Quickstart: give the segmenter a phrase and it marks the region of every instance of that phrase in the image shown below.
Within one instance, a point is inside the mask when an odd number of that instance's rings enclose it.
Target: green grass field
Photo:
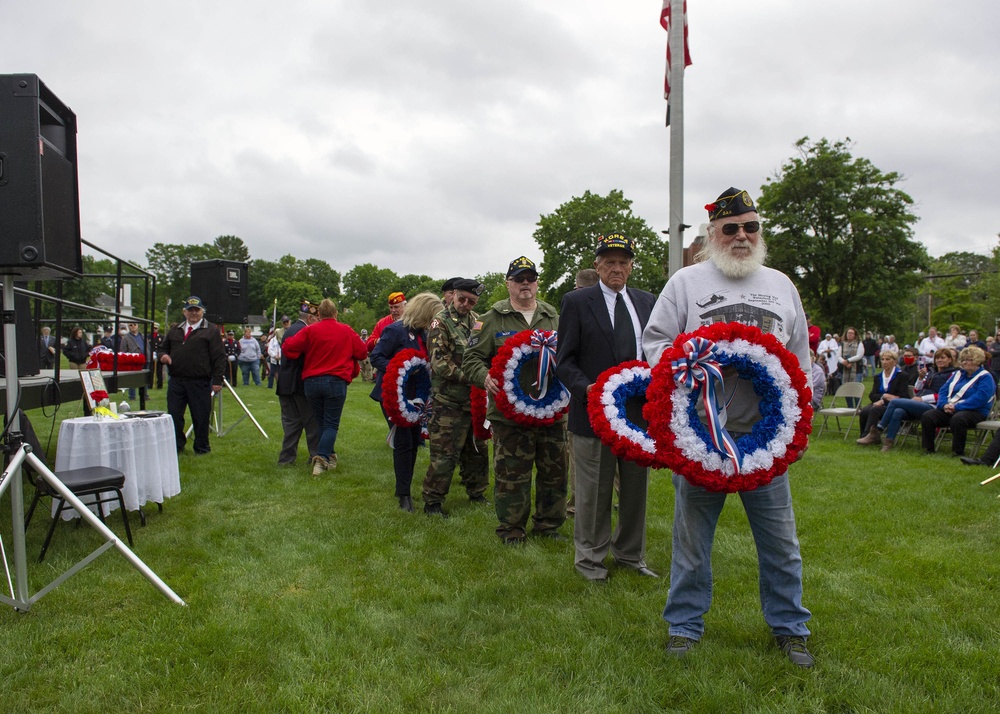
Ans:
[[[514,550],[497,542],[493,510],[470,505],[461,489],[451,491],[448,521],[401,512],[393,497],[393,478],[384,422],[364,383],[351,386],[337,449],[339,470],[314,480],[301,454],[299,467],[279,469],[275,464],[281,436],[277,398],[264,388],[240,388],[240,393],[271,437],[266,441],[247,420],[225,437],[213,437],[211,457],[180,456],[182,493],[167,501],[161,514],[151,506],[147,528],[133,515],[135,552],[188,603],[173,605],[112,550],[21,614],[0,606],[0,710],[14,712],[202,711],[207,712],[396,711],[495,712],[986,712],[1000,709],[1000,609],[997,605],[1000,485],[979,486],[988,469],[964,467],[945,456],[921,457],[914,441],[886,456],[829,432],[814,440],[805,458],[792,468],[792,484],[805,569],[805,604],[812,612],[810,647],[818,660],[814,671],[802,671],[781,658],[759,613],[754,545],[738,499],[730,498],[721,520],[714,550],[715,590],[704,641],[682,662],[664,655],[667,627],[660,617],[668,589],[673,493],[666,473],[651,475],[647,562],[665,577],[655,581],[615,570],[607,586],[588,585],[573,569],[572,542],[538,542]],[[61,523],[43,564],[34,563],[48,524],[45,512],[37,514],[26,533],[32,594],[101,543],[94,530]],[[0,527],[10,556],[10,498],[0,501]],[[53,423],[37,410],[29,414],[44,445]],[[426,450],[418,459],[414,498],[427,463]],[[76,404],[62,406],[55,421],[76,415]],[[152,392],[151,407],[163,409],[165,391]],[[226,421],[234,421],[238,407],[227,395]]]

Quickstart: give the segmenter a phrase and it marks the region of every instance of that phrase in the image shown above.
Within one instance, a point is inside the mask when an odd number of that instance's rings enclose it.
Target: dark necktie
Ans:
[[[635,334],[631,317],[621,293],[616,295],[614,331],[616,352],[619,362],[636,359]]]

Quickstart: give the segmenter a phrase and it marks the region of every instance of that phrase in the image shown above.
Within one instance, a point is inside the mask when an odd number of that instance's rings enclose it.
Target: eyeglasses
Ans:
[[[478,301],[478,297],[474,296],[470,297],[456,296],[455,298],[455,302],[463,304],[468,304],[471,306],[475,306]]]
[[[731,236],[736,235],[741,227],[744,229],[745,233],[750,234],[757,233],[760,229],[760,223],[757,221],[749,221],[744,223],[731,223],[722,225],[722,231],[724,235]]]
[[[537,280],[537,276],[524,276],[522,275],[509,278],[510,281],[517,283],[535,283]]]

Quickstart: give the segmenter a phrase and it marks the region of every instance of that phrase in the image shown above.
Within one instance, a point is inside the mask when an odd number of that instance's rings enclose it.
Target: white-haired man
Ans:
[[[799,294],[787,275],[763,265],[767,253],[756,208],[746,191],[730,188],[707,206],[710,223],[702,261],[675,273],[662,290],[643,334],[642,348],[650,364],[655,366],[676,336],[716,322],[735,322],[756,326],[780,340],[798,359],[804,374],[809,375],[808,329]],[[739,492],[757,547],[761,604],[764,616],[783,653],[797,666],[812,667],[813,658],[806,648],[810,612],[802,606],[802,565],[787,474],[781,474],[766,485]],[[704,614],[710,609],[712,590],[711,554],[716,525],[728,494],[711,492],[688,482],[681,474],[674,473],[675,502],[670,589],[663,617],[669,624],[668,653],[682,658],[704,635]],[[761,417],[758,398],[750,381],[725,370],[725,427],[735,440],[750,432]]]

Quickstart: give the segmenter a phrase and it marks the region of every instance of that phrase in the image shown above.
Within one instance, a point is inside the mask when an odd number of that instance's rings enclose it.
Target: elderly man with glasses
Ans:
[[[542,537],[565,539],[558,531],[566,517],[567,460],[565,416],[544,427],[522,426],[503,415],[492,400],[487,414],[493,429],[495,464],[495,502],[499,525],[495,532],[506,544],[517,545],[525,542],[528,516],[531,510],[532,469],[536,469],[535,508],[533,519],[533,534]],[[472,384],[484,388],[492,395],[496,395],[500,386],[488,373],[493,359],[507,339],[525,330],[555,331],[558,326],[558,312],[554,306],[537,299],[538,273],[534,262],[523,255],[510,262],[505,280],[509,298],[495,303],[474,326],[462,368]],[[525,393],[535,393],[531,385],[535,378],[528,369],[521,369],[520,386]]]
[[[432,415],[428,426],[430,461],[423,483],[424,512],[429,515],[448,516],[442,506],[450,488],[455,467],[459,465],[461,481],[472,503],[489,504],[485,494],[489,484],[488,446],[486,440],[475,439],[471,410],[470,382],[463,369],[464,354],[478,316],[473,310],[486,287],[475,279],[451,278],[452,298],[450,304],[433,319],[428,330],[428,345],[432,378]]]

